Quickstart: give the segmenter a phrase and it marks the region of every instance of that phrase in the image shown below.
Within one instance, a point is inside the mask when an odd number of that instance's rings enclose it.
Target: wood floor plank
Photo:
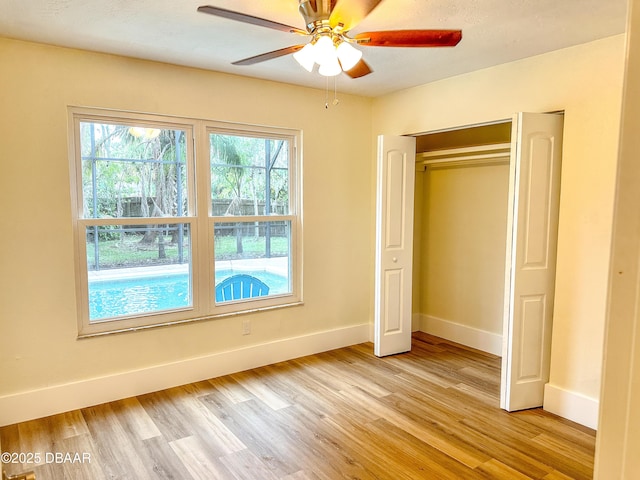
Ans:
[[[134,397],[112,402],[111,406],[114,414],[119,415],[120,421],[131,434],[142,440],[160,436],[162,435],[160,431],[140,403],[137,398]]]
[[[65,439],[89,434],[88,428],[80,410],[74,410],[76,411],[67,412],[62,414],[56,415],[52,417],[53,429],[52,435],[56,438],[60,438]]]
[[[317,477],[312,477],[307,474],[303,469],[299,471],[281,478],[280,480],[312,480]]]
[[[285,455],[293,459],[292,465],[300,465],[306,475],[315,479],[328,480],[339,478],[348,471],[353,471],[354,467],[349,458],[345,458],[341,453],[340,445],[326,438],[318,417],[300,404],[296,404],[291,407],[277,412],[278,421],[282,427],[280,431],[280,440],[285,446],[283,447]],[[319,462],[322,462],[322,467],[319,467]],[[343,464],[347,465],[345,470]]]
[[[254,398],[252,394],[242,386],[243,385],[229,376],[225,376],[211,379],[207,381],[218,391],[228,398],[233,403],[239,403]]]
[[[133,480],[150,478],[146,463],[140,453],[139,445],[128,435],[112,409],[111,404],[104,404],[81,410],[87,424],[92,440],[96,447],[96,456],[95,460],[102,468],[107,478],[129,479]]]
[[[222,457],[221,460],[233,476],[233,478],[240,480],[254,480],[258,479],[265,480],[278,480],[279,478],[275,472],[273,471],[252,452],[248,450],[245,450]]]
[[[382,479],[390,474],[389,465],[396,464],[402,465],[402,469],[397,469],[393,471],[394,478],[411,480],[417,478],[436,478],[444,480],[449,479],[453,480],[465,477],[470,478],[474,476],[472,470],[444,453],[408,433],[387,420],[382,419],[366,424],[354,422],[343,416],[336,418],[327,418],[323,422],[331,425],[331,430],[349,439],[351,445],[357,445],[360,449],[352,449],[363,458],[367,458],[369,463],[374,464]]]
[[[281,424],[278,416],[272,410],[257,399],[253,399],[236,405],[231,408],[215,398],[213,393],[201,399],[214,415],[218,417],[228,430],[232,432],[250,451],[270,465],[269,469],[279,476],[287,475],[299,470],[304,466],[297,463],[295,454],[291,454],[289,445],[285,442],[278,441],[284,437],[287,426]],[[232,453],[225,458],[236,458]]]
[[[373,353],[373,344],[365,343],[132,398],[0,428],[3,451],[85,452],[91,455],[91,463],[5,464],[5,472],[12,474],[34,469],[38,479],[68,480],[146,479],[207,480],[334,480],[339,479],[382,480],[469,480],[482,479],[589,480],[593,473],[595,431],[539,409],[508,413],[499,409],[500,358],[426,334],[414,334],[412,352],[378,359]]]
[[[338,412],[342,412],[353,418],[357,418],[360,422],[366,422],[377,419],[377,415],[353,404],[341,394],[341,390],[349,387],[348,382],[339,382],[320,367],[311,366],[302,359],[292,361],[301,367],[291,373],[291,380],[304,387],[301,391],[301,404],[311,411],[319,418]]]
[[[179,387],[181,391],[196,398],[207,395],[215,390],[215,386],[210,381],[206,380],[185,385]]]
[[[545,432],[532,439],[532,443],[540,446],[544,449],[553,451],[557,453],[573,459],[580,464],[586,464],[593,457],[593,453],[589,450],[584,449],[572,442],[566,439],[553,436]]]
[[[572,480],[572,477],[569,476],[564,474],[557,471],[554,471],[543,477],[543,480]]]
[[[79,480],[107,480],[99,460],[98,450],[88,429],[86,434],[72,436],[67,438],[63,438],[56,448],[59,453],[78,454],[78,457],[73,456],[71,461],[65,461],[62,463],[63,473],[63,478],[67,478]],[[43,475],[36,478],[48,478]]]
[[[484,473],[489,478],[497,480],[527,480],[532,478],[494,459],[492,459],[477,467],[476,471]],[[532,477],[534,478],[540,478],[538,477]]]
[[[12,464],[3,466],[3,473],[5,473],[9,476],[25,474],[27,472],[32,472],[36,475],[36,479],[66,479],[65,474],[65,469],[63,464],[57,464],[54,463],[50,464],[41,464],[36,466],[28,465],[21,466]],[[77,477],[81,480],[85,479],[82,477]]]
[[[178,479],[185,480],[193,480],[187,469],[185,469],[181,459],[166,441],[159,437],[152,437],[141,442],[142,447],[139,447],[140,454],[145,460],[145,466],[150,477],[155,479],[172,480]]]
[[[500,402],[499,397],[493,394],[489,394],[475,387],[467,385],[463,383],[460,383],[451,388],[459,390],[468,396],[482,402],[487,406],[493,408],[499,408]]]
[[[328,370],[324,369],[328,363],[319,356],[310,356],[296,359],[292,361],[304,368],[305,373],[318,382],[326,388],[332,391],[337,392],[350,386],[341,376],[336,376],[330,375]]]
[[[52,452],[56,451],[55,442],[52,438],[51,433],[53,430],[53,421],[51,416],[40,420],[33,420],[22,423],[18,426],[18,433],[20,442],[19,447],[16,451],[23,452]],[[33,462],[33,465],[40,465],[45,464],[46,456],[41,454],[40,461]]]
[[[289,409],[277,413],[284,418],[288,418],[287,423],[292,424],[299,423],[301,427],[296,428],[294,434],[297,444],[301,447],[296,450],[306,465],[315,465],[314,472],[319,470],[318,460],[323,462],[324,477],[329,479],[342,478],[349,478],[367,480],[380,479],[379,474],[371,463],[358,455],[356,446],[346,438],[339,435],[325,423],[311,419],[311,423],[305,423],[306,416],[303,407],[295,406]]]
[[[232,474],[222,463],[219,459],[211,455],[211,453],[195,435],[170,442],[169,444],[184,466],[194,480],[219,480],[232,478]]]
[[[552,459],[554,464],[562,464],[563,471],[572,476],[587,476],[591,474],[592,468],[590,462],[593,456],[580,451],[563,442],[548,435],[542,434],[533,439],[532,443],[535,447],[540,448],[541,452],[548,459]]]
[[[504,465],[530,478],[539,478],[551,472],[554,468],[547,464],[545,457],[542,455],[531,455],[532,451],[528,437],[509,436],[509,441],[505,443],[504,438],[493,438],[487,435],[484,435],[482,430],[477,431],[473,429],[465,429],[463,433],[465,441],[476,444],[480,450],[487,454],[500,459],[500,465]],[[467,421],[463,424],[468,425]]]
[[[564,438],[577,446],[586,450],[593,454],[595,451],[595,445],[593,441],[595,434],[595,430],[549,413],[541,409],[531,409],[513,413],[518,419],[535,425],[542,430],[560,438]]]
[[[254,395],[258,399],[274,410],[278,410],[290,406],[290,404],[279,394],[268,386],[264,380],[269,377],[267,376],[268,369],[262,368],[254,371],[244,372],[231,375],[232,378],[242,384],[244,388]],[[261,378],[264,374],[265,378]]]
[[[211,453],[218,456],[230,454],[247,448],[224,424],[217,416],[215,416],[202,400],[205,396],[199,397],[194,397],[187,394],[179,395],[180,389],[174,389],[174,395],[172,399],[177,408],[179,408],[191,428],[191,432],[201,437]]]
[[[325,356],[335,360],[332,362],[325,362],[323,368],[327,375],[340,378],[351,386],[359,387],[362,390],[376,397],[384,397],[392,392],[379,384],[373,379],[377,378],[371,371],[371,365],[362,366],[362,362],[351,360],[350,362],[346,360],[353,357],[346,349],[325,353]],[[346,363],[349,368],[344,368]]]
[[[142,395],[137,397],[141,405],[152,420],[166,441],[172,441],[192,435],[192,428],[189,423],[187,417],[183,414],[183,410],[172,401],[172,396],[175,392],[169,390]]]
[[[368,410],[376,413],[379,419],[386,419],[410,434],[466,465],[473,468],[491,459],[473,447],[457,441],[449,431],[433,423],[412,420],[401,413],[388,406],[372,400],[367,394],[354,387],[342,393],[353,402]]]
[[[280,381],[279,388],[284,388],[290,392],[287,397],[293,405],[304,405],[306,410],[310,416],[320,419],[338,412],[345,408],[349,407],[340,403],[341,397],[319,379],[309,374],[306,368],[292,362],[294,367],[288,371],[286,376],[282,376]],[[353,411],[354,416],[359,412]]]

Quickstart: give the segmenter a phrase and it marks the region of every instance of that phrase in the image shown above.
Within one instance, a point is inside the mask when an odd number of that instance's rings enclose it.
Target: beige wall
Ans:
[[[479,165],[431,168],[424,172],[417,172],[417,181],[422,183],[421,252],[419,266],[420,271],[419,282],[416,286],[420,291],[418,312],[427,317],[500,335],[502,333],[506,228],[509,173],[508,163],[496,165]]]
[[[0,397],[149,368],[282,339],[363,325],[367,333],[372,316],[371,261],[373,257],[371,202],[372,162],[371,99],[343,94],[339,106],[325,110],[323,91],[132,59],[15,41],[0,38],[0,202],[2,215],[0,245]],[[241,336],[241,316],[77,341],[76,312],[67,136],[67,109],[69,105],[120,109],[285,127],[303,130],[304,214],[304,306],[252,314],[252,335]]]
[[[373,134],[402,134],[424,132],[509,118],[517,111],[543,112],[565,110],[565,119],[558,255],[550,383],[559,389],[596,403],[599,398],[603,339],[615,174],[624,54],[624,35],[598,41],[479,71],[388,95],[374,100]]]

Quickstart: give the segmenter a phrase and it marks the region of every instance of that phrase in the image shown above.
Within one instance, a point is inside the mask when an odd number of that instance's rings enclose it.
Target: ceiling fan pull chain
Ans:
[[[329,77],[328,76],[324,78],[326,78],[325,89],[325,109],[329,109]],[[337,96],[337,76],[333,76],[334,82],[334,97],[332,103],[335,106],[339,104],[339,100]]]
[[[329,76],[325,77],[326,82],[325,83],[325,109],[328,109],[329,107],[328,99],[329,81]]]

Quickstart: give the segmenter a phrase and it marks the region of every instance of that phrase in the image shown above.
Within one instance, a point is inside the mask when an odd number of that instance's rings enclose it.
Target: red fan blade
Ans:
[[[338,0],[331,12],[329,20],[332,28],[340,24],[343,24],[343,31],[349,31],[364,19],[367,15],[373,11],[382,0]]]
[[[356,65],[349,70],[344,72],[347,75],[352,78],[359,78],[366,75],[370,74],[372,71],[368,64],[364,60],[360,60]]]
[[[463,36],[461,30],[397,30],[395,31],[384,31],[368,32],[357,34],[354,38],[358,43],[364,46],[408,47],[439,47],[454,46],[458,44]]]
[[[258,63],[283,56],[285,55],[294,53],[302,49],[305,45],[295,45],[292,46],[262,54],[233,62],[232,65],[250,65]]]
[[[308,32],[305,31],[298,28],[272,21],[258,17],[220,8],[208,5],[198,7],[197,11],[200,12],[241,22],[260,26],[286,32],[308,35]]]

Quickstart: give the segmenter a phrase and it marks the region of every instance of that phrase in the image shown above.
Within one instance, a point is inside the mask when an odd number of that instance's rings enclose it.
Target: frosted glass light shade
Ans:
[[[315,62],[321,65],[337,60],[336,50],[334,46],[331,38],[327,36],[321,36],[317,41],[314,46]]]
[[[354,67],[360,60],[362,56],[362,52],[358,50],[348,43],[343,41],[338,45],[337,50],[337,55],[343,70],[347,71]]]
[[[308,43],[300,50],[293,54],[294,59],[305,69],[310,73],[313,69],[315,58],[314,46],[312,43]]]
[[[318,70],[318,73],[324,76],[335,76],[341,73],[342,69],[338,60],[337,56],[336,56],[321,64]]]

